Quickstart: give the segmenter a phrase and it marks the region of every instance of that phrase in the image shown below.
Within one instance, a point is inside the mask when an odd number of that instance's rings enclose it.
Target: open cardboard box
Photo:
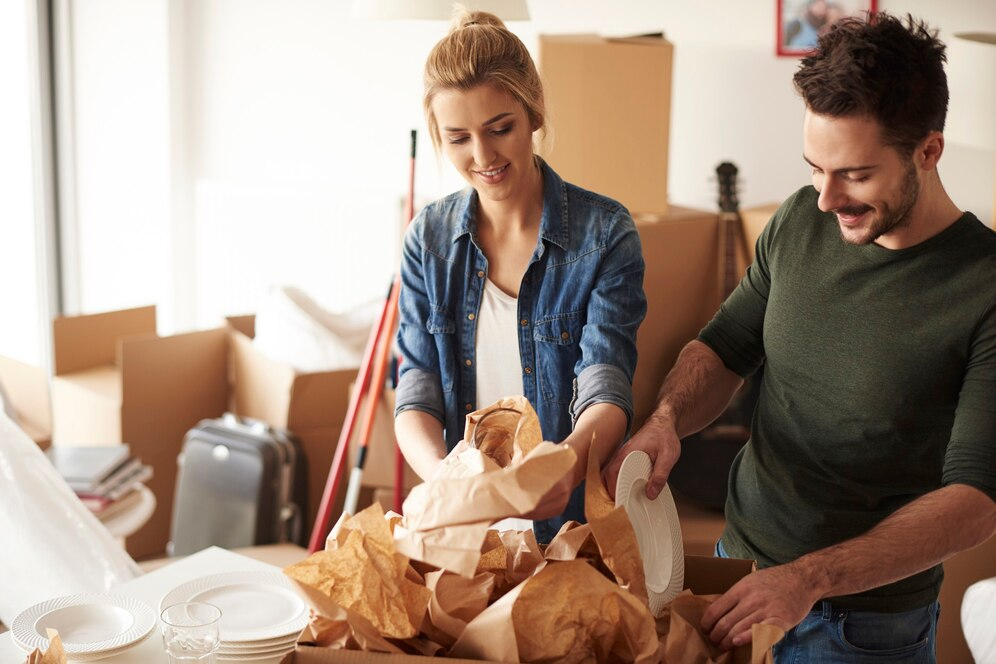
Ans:
[[[252,343],[255,333],[255,315],[227,317],[230,348],[230,367],[229,378],[232,394],[232,408],[238,415],[260,420],[277,427],[288,429],[301,441],[308,468],[308,504],[305,514],[304,531],[310,533],[316,517],[348,406],[350,388],[357,375],[357,369],[301,373],[288,364],[263,355]],[[345,492],[343,483],[333,510],[333,519],[340,513]]]
[[[168,540],[178,458],[186,432],[202,419],[220,416],[226,408],[226,334],[223,328],[164,337],[157,336],[155,306],[99,314],[57,318],[53,323],[54,375],[51,388],[53,445],[110,445],[128,443],[134,455],[154,468],[154,476],[147,484],[156,496],[158,508],[146,525],[126,541],[128,552],[136,558],[162,553]]]
[[[739,580],[754,570],[754,561],[685,555],[685,587],[697,595],[718,594],[724,592]],[[282,660],[280,664],[332,664],[336,663],[357,664],[388,664],[423,661],[468,662],[478,663],[484,660],[471,660],[451,658],[433,658],[411,655],[403,655],[341,650],[298,645],[295,650]],[[733,660],[735,664],[745,664],[751,662],[751,647],[741,646],[734,651]]]
[[[51,407],[47,374],[43,368],[26,364],[8,357],[0,356],[0,382],[13,407],[18,424],[43,450],[51,444]]]

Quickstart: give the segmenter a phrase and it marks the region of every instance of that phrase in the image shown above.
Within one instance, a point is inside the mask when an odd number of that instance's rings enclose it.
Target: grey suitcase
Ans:
[[[190,554],[212,545],[230,549],[262,544],[288,542],[304,544],[303,517],[307,495],[305,462],[299,442],[288,432],[262,423],[226,414],[223,418],[204,420],[186,434],[179,460],[168,554],[176,556]]]

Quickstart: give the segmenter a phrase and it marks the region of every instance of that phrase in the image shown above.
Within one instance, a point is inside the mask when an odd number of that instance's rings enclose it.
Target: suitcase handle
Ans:
[[[225,412],[222,418],[224,425],[233,429],[241,429],[257,435],[266,435],[272,432],[270,425],[263,421],[250,418],[242,417],[230,412]]]

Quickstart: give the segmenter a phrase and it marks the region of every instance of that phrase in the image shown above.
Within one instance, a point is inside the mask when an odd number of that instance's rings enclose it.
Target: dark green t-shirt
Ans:
[[[834,215],[818,211],[816,190],[805,186],[782,205],[757,241],[757,257],[744,279],[700,335],[730,369],[744,377],[766,362],[750,441],[733,462],[723,545],[730,556],[754,559],[763,567],[789,562],[805,554],[864,533],[906,503],[952,482],[974,486],[996,500],[996,234],[968,213],[939,234],[914,247],[892,251],[876,245],[856,246],[843,242]],[[903,611],[927,604],[937,598],[943,574],[940,565],[903,580],[838,600],[843,607],[881,611]]]

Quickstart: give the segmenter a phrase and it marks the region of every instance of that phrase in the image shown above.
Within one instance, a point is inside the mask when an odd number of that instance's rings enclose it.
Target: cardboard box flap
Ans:
[[[350,369],[337,371],[297,374],[292,384],[287,417],[287,427],[293,431],[328,426],[341,426],[349,400],[349,387],[356,378],[359,369]]]
[[[226,322],[230,327],[251,339],[255,337],[255,314],[226,317]]]
[[[134,336],[154,336],[156,332],[156,310],[154,306],[90,315],[57,318],[53,323],[54,365],[55,375],[62,375],[96,366],[114,364],[117,359],[117,346],[120,338]]]
[[[721,594],[755,569],[755,561],[736,559],[685,555],[685,587],[697,595]]]
[[[290,428],[288,423],[292,390],[297,374],[291,367],[281,362],[270,359],[253,347],[251,338],[236,330],[230,330],[229,335],[232,383],[231,387],[234,394],[234,408],[239,415],[261,420],[273,426],[284,428]]]

